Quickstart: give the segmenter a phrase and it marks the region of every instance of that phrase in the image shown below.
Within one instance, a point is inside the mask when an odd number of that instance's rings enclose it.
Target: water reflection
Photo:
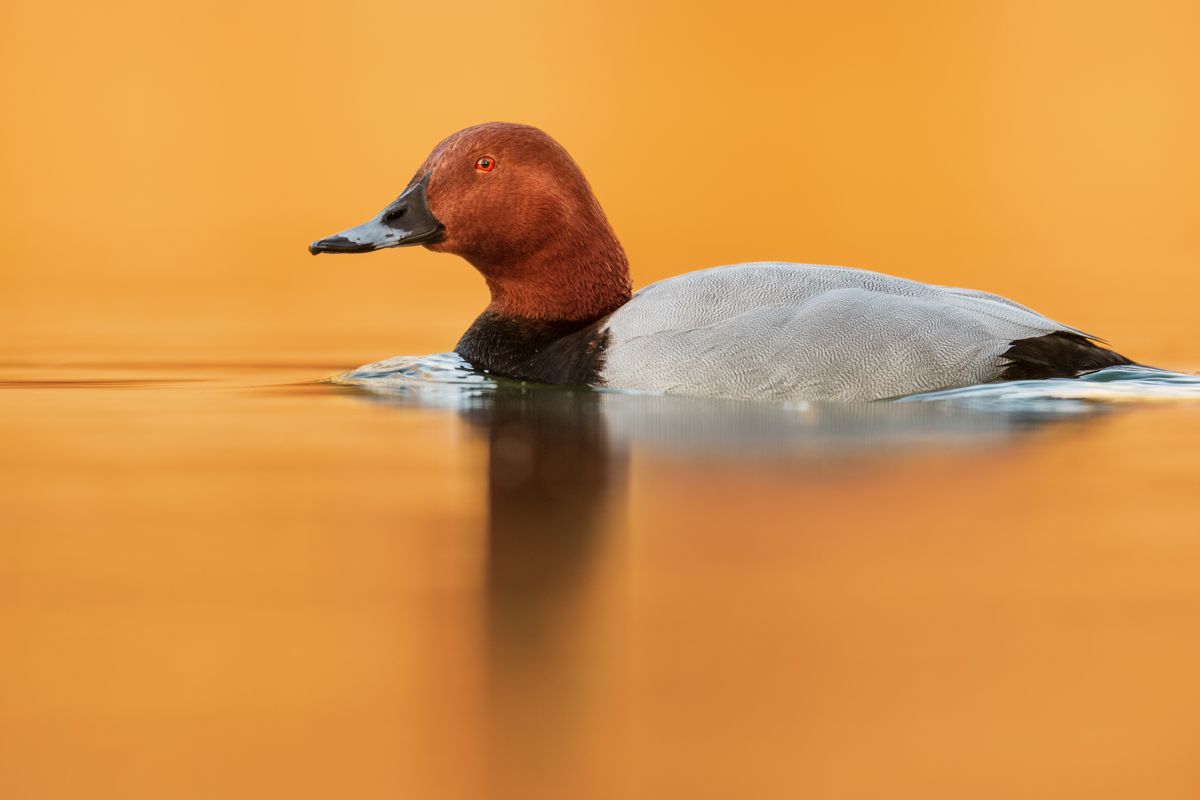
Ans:
[[[805,461],[839,460],[849,456],[877,457],[922,447],[978,445],[1003,440],[1048,423],[1085,419],[1111,411],[1113,406],[1079,390],[1113,394],[1113,384],[1102,381],[1046,381],[999,384],[905,398],[909,402],[839,403],[754,401],[633,394],[521,384],[474,373],[453,353],[419,358],[396,358],[361,368],[338,378],[337,383],[364,390],[364,398],[405,407],[433,407],[456,411],[487,435],[493,448],[505,449],[515,427],[574,442],[579,448],[577,457],[568,446],[565,455],[551,456],[574,464],[579,482],[591,485],[595,466],[584,462],[585,454],[624,453],[630,448],[651,450],[660,455],[710,459],[771,458]],[[530,454],[515,444],[509,453],[492,454],[519,475],[525,472]],[[1184,388],[1200,399],[1200,383],[1192,376],[1179,376],[1194,383]],[[508,473],[491,476],[503,483]],[[497,436],[499,426],[510,432]]]
[[[342,382],[358,386],[369,401],[404,407],[438,407],[459,415],[487,446],[488,560],[484,607],[490,791],[496,796],[564,796],[565,786],[578,798],[583,774],[597,797],[619,795],[619,785],[602,786],[595,781],[623,779],[604,769],[596,744],[623,741],[613,730],[612,685],[628,650],[619,611],[629,576],[612,553],[620,551],[625,491],[632,452],[695,464],[770,461],[796,472],[853,468],[922,448],[986,446],[1006,442],[1051,421],[1082,420],[1105,410],[1095,404],[1053,413],[1026,407],[983,412],[958,403],[782,404],[635,395],[524,385],[461,372],[453,361],[421,365],[397,379],[394,369],[360,371]],[[429,381],[428,368],[447,379]]]
[[[528,584],[548,593],[556,591],[560,581],[573,582],[578,564],[586,560],[608,496],[623,480],[627,458],[625,448],[609,445],[604,418],[598,412],[598,395],[586,392],[525,392],[506,389],[493,394],[489,402],[465,409],[463,416],[488,442],[489,523],[493,553],[488,581],[500,588]]]
[[[498,668],[537,659],[545,670],[547,642],[563,642],[606,537],[620,529],[621,502],[632,450],[695,464],[770,460],[801,471],[855,466],[924,448],[959,448],[1002,443],[1051,422],[1079,422],[1109,411],[1108,405],[1077,400],[987,406],[951,401],[849,404],[760,402],[643,395],[522,384],[475,374],[452,353],[418,359],[400,358],[365,367],[338,378],[337,383],[357,387],[368,401],[403,407],[434,407],[457,413],[488,445],[487,493],[488,525],[487,609],[489,652]]]
[[[586,772],[597,709],[588,706],[600,693],[593,684],[597,671],[588,667],[593,658],[611,656],[614,648],[603,643],[603,626],[596,625],[589,610],[598,585],[611,594],[612,584],[593,580],[593,573],[621,526],[620,512],[629,461],[628,448],[612,441],[598,392],[500,385],[481,393],[466,387],[369,395],[377,401],[400,406],[427,405],[453,408],[487,445],[487,565],[484,602],[488,773],[487,782],[492,797],[553,797],[576,775]]]
[[[597,394],[583,391],[523,391],[505,386],[487,399],[463,410],[464,419],[488,442],[488,553],[485,619],[491,788],[499,796],[551,796],[584,766],[590,720],[589,699],[595,696],[588,664],[596,644],[597,627],[588,623],[593,571],[619,527],[618,511],[627,471],[628,454],[624,447],[611,445]]]

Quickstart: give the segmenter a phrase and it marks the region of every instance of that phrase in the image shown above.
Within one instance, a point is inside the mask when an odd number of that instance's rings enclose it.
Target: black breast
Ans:
[[[549,321],[484,312],[475,321],[456,345],[455,351],[474,366],[497,375],[524,380],[563,385],[594,385],[602,383],[601,377],[609,336],[600,320],[566,321]]]
[[[1068,332],[1055,332],[1046,335],[1014,341],[1002,357],[1009,361],[1003,368],[999,380],[1021,380],[1071,377],[1112,366],[1131,365],[1136,363],[1121,355],[1098,345],[1084,336]]]

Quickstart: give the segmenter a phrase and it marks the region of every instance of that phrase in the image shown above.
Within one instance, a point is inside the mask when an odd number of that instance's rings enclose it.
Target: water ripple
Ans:
[[[478,372],[453,352],[421,357],[398,357],[370,364],[334,378],[332,382],[365,391],[373,401],[404,407],[440,408],[457,411],[474,424],[487,428],[511,417],[533,416],[544,426],[577,434],[580,429],[602,428],[612,446],[636,443],[674,454],[725,459],[776,454],[792,458],[812,456],[819,463],[849,455],[905,451],[914,447],[971,445],[1005,441],[1051,423],[1094,419],[1136,401],[1200,401],[1200,377],[1139,367],[1111,368],[1076,379],[998,383],[913,395],[888,402],[858,403],[746,400],[663,395],[525,383]]]
[[[354,386],[376,394],[409,398],[426,404],[457,408],[471,407],[482,403],[503,381],[477,371],[457,354],[452,352],[418,356],[399,356],[365,365],[334,377],[331,381],[336,384]]]
[[[1015,411],[1072,414],[1090,411],[1098,404],[1200,401],[1200,376],[1138,366],[1121,366],[1108,368],[1071,379],[1027,380],[977,385],[917,394],[899,398],[897,402],[947,402],[980,410]]]
[[[1097,404],[1200,401],[1200,376],[1138,366],[1119,366],[1105,369],[1072,379],[1028,380],[986,384],[914,394],[896,399],[892,402],[945,403],[981,411],[1024,412],[1071,415],[1095,410]],[[522,383],[479,372],[455,353],[439,353],[425,356],[400,356],[369,364],[335,377],[334,383],[356,386],[376,393],[399,395],[419,393],[425,400],[442,401],[452,405],[468,405],[500,387]]]

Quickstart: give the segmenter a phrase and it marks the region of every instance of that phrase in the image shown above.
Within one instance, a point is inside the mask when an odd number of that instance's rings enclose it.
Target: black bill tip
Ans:
[[[368,252],[377,248],[371,242],[355,242],[345,236],[333,236],[310,243],[309,250],[312,255],[317,255],[321,253],[355,253]]]

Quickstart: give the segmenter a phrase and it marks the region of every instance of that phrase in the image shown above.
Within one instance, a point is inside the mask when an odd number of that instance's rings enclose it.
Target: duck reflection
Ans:
[[[593,611],[599,601],[592,575],[620,524],[617,498],[623,491],[629,457],[624,447],[611,445],[597,394],[588,391],[532,390],[505,386],[463,415],[488,441],[488,548],[486,595],[487,708],[489,721],[490,787],[495,796],[556,796],[579,773],[588,771],[586,739],[594,724],[593,704],[602,693],[594,684],[595,672],[587,668],[598,648],[604,648],[604,626]]]
[[[559,797],[587,767],[605,675],[592,667],[620,648],[609,637],[614,628],[599,618],[622,581],[596,581],[594,574],[620,532],[629,451],[622,443],[613,443],[601,409],[601,395],[591,391],[503,384],[483,392],[401,392],[375,397],[391,404],[451,406],[487,444],[487,560],[483,609],[489,797]]]
[[[492,450],[491,492],[505,494],[506,464],[518,476],[532,468],[527,444],[532,438],[560,455],[544,454],[550,464],[564,458],[570,463],[579,485],[570,491],[595,491],[598,465],[612,457],[624,460],[627,447],[671,458],[702,459],[691,466],[703,466],[705,462],[747,458],[787,462],[803,469],[813,463],[855,457],[877,460],[923,448],[994,444],[1050,423],[1085,420],[1112,411],[1114,406],[1075,395],[1084,381],[1035,381],[992,384],[892,401],[857,403],[756,401],[622,393],[515,383],[477,374],[453,353],[416,358],[400,357],[369,365],[339,377],[336,382],[363,390],[369,398],[401,406],[438,407],[457,411],[487,437]],[[531,497],[516,492],[512,509],[524,508]],[[1061,394],[1051,390],[1065,383],[1071,391]]]
[[[597,393],[502,387],[485,403],[468,409],[463,417],[488,440],[488,592],[491,627],[497,648],[547,635],[570,594],[586,583],[589,564],[600,547],[598,539],[615,510],[613,500],[623,487],[628,457],[625,447],[610,445]]]
[[[880,462],[915,449],[995,445],[1048,423],[1085,420],[1105,411],[1105,406],[1074,401],[980,408],[951,402],[787,403],[639,395],[495,381],[471,372],[456,355],[397,359],[362,368],[338,380],[365,390],[371,400],[399,406],[454,409],[487,443],[487,608],[490,652],[500,661],[536,651],[540,641],[560,634],[575,598],[584,588],[607,535],[618,529],[631,449],[702,468],[704,464],[769,460],[796,474]]]
[[[604,729],[612,743],[614,681],[624,650],[621,617],[628,571],[620,557],[625,493],[631,450],[702,469],[705,464],[771,460],[803,481],[804,473],[877,464],[915,448],[977,446],[1000,444],[1053,420],[1083,420],[1101,408],[979,410],[948,403],[786,404],[620,394],[489,381],[431,382],[379,369],[349,383],[368,389],[373,399],[395,405],[452,408],[487,444],[487,564],[484,603],[487,702],[492,796],[565,796],[562,786],[580,787],[571,776],[600,775],[595,744]]]

